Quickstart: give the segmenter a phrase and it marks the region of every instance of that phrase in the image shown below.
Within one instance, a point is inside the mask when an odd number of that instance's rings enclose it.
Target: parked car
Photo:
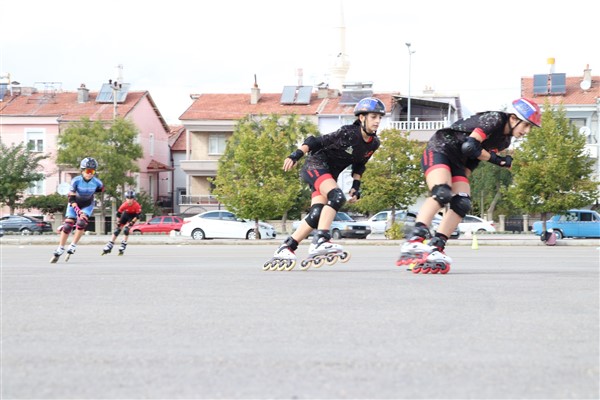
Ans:
[[[472,215],[466,215],[459,224],[458,227],[460,233],[473,232],[477,233],[486,232],[496,232],[496,229],[493,223],[485,220],[479,217]]]
[[[139,223],[139,222],[132,226],[131,231],[134,234],[161,233],[169,233],[173,230],[179,232],[184,221],[181,217],[175,216],[158,216],[151,218],[148,222]]]
[[[52,225],[48,222],[33,217],[18,215],[10,215],[0,218],[0,229],[3,233],[14,232],[24,235],[37,234],[41,234],[45,232],[53,232]]]
[[[366,221],[362,222],[358,222],[344,212],[337,212],[331,226],[330,233],[333,239],[349,238],[364,239],[372,232],[370,226]],[[301,222],[300,220],[293,222],[292,227],[294,231],[297,229]],[[314,235],[315,231],[314,229],[310,234],[310,236]]]
[[[391,210],[385,210],[377,213],[370,217],[367,221],[373,233],[385,233],[387,225],[392,212]],[[402,223],[404,224],[405,231],[411,230],[414,226],[416,217],[416,212],[401,210],[395,212],[395,222]]]
[[[439,214],[436,214],[433,219],[432,222],[431,227],[432,233],[433,235],[437,231],[438,227],[442,220],[443,216]],[[460,236],[460,231],[458,227],[451,233],[450,239],[458,239]]]
[[[272,225],[259,221],[259,231],[257,236],[255,230],[255,222],[239,218],[233,213],[226,210],[218,210],[201,213],[191,217],[184,218],[184,222],[181,228],[181,235],[190,237],[196,240],[218,238],[247,239],[274,239],[276,236],[276,230]]]
[[[557,239],[561,239],[566,237],[579,238],[600,238],[600,215],[597,211],[589,210],[572,209],[563,213],[557,214],[546,221],[546,229],[553,231]],[[533,223],[533,232],[538,235],[542,235],[543,225],[543,221],[537,221]]]

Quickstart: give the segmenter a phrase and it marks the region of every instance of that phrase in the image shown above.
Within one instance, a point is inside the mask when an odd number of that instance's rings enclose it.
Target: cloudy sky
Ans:
[[[347,81],[371,81],[376,92],[409,92],[409,57],[406,42],[411,42],[411,95],[418,96],[426,86],[440,93],[457,94],[470,111],[498,109],[520,94],[520,77],[549,72],[548,58],[555,58],[554,71],[577,77],[589,63],[593,75],[600,75],[600,37],[598,31],[599,2],[586,0],[563,2],[508,0],[497,2],[466,0],[423,0],[411,2],[392,0],[305,0],[297,2],[281,0],[147,1],[3,0],[2,5],[2,34],[0,38],[0,73],[11,73],[11,80],[26,86],[46,87],[43,82],[53,82],[64,91],[75,91],[82,82],[93,91],[99,90],[102,83],[117,77],[117,66],[122,64],[124,81],[131,84],[131,90],[148,90],[169,123],[174,124],[191,103],[190,93],[249,93],[255,74],[262,92],[280,93],[284,86],[298,84],[298,68],[303,70],[303,85],[313,85],[327,80],[330,66],[340,47],[338,31],[342,6],[346,31],[346,49],[351,65]]]

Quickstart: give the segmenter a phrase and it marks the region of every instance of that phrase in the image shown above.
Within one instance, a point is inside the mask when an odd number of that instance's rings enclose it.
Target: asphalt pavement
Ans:
[[[382,240],[342,241],[352,256],[348,262],[304,271],[262,271],[262,264],[268,259],[280,241],[204,241],[200,242],[176,237],[132,237],[125,256],[99,256],[105,238],[86,236],[69,262],[47,263],[56,243],[40,243],[41,238],[2,238],[2,267],[2,399],[384,399],[453,399],[476,398],[501,399],[596,399],[600,397],[599,368],[599,245],[595,244],[544,246],[535,241],[497,245],[481,240],[475,249],[468,240],[451,242],[446,251],[454,260],[448,275],[418,275],[394,265],[399,250],[398,243]],[[307,256],[308,243],[300,245],[298,257]]]

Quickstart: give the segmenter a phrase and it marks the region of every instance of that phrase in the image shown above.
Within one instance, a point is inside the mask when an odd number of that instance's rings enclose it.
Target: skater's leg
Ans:
[[[345,196],[342,190],[338,188],[337,183],[333,178],[322,180],[317,190],[320,192],[319,201],[325,204],[322,210],[318,224],[318,230],[325,230],[329,231],[336,214],[346,202]]]

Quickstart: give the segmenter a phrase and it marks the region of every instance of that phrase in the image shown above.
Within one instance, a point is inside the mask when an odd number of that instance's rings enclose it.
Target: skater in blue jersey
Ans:
[[[295,252],[300,242],[316,228],[316,233],[309,248],[309,257],[302,262],[301,268],[306,269],[312,265],[319,266],[326,261],[331,264],[338,260],[345,261],[349,260],[349,254],[343,250],[342,246],[331,242],[330,228],[335,215],[346,202],[346,195],[337,185],[338,175],[350,165],[352,169],[353,184],[349,192],[349,203],[359,199],[361,178],[366,169],[366,164],[380,144],[377,133],[381,121],[386,112],[385,106],[382,101],[376,98],[364,98],[358,102],[354,109],[355,121],[351,124],[343,126],[336,131],[319,137],[308,136],[302,145],[284,160],[283,169],[289,172],[306,153],[306,160],[301,172],[301,177],[309,186],[312,192],[311,207],[306,217],[296,231],[281,244],[270,261],[264,264],[263,269],[292,269],[296,262]]]
[[[57,262],[59,258],[65,251],[65,246],[71,232],[75,230],[72,242],[67,250],[67,256],[66,261],[76,251],[76,247],[88,224],[89,217],[91,216],[95,205],[94,194],[104,191],[104,186],[101,180],[95,176],[98,164],[94,158],[86,157],[80,162],[81,175],[74,178],[71,182],[68,197],[68,204],[63,225],[60,228],[60,238],[59,245],[53,254],[51,261],[53,263]]]
[[[532,127],[541,127],[541,109],[534,101],[524,98],[520,98],[512,102],[511,107],[505,112],[496,111],[480,113],[457,121],[449,127],[439,130],[430,138],[422,157],[421,164],[431,196],[427,198],[418,213],[414,230],[402,246],[397,265],[413,265],[413,272],[448,273],[452,259],[444,253],[446,242],[451,234],[471,208],[469,176],[481,161],[486,161],[501,167],[510,168],[513,160],[510,156],[501,156],[496,153],[508,148],[513,137],[520,138],[529,133]],[[440,209],[449,206],[433,238],[425,245],[424,240],[429,233],[429,228],[433,218]]]

